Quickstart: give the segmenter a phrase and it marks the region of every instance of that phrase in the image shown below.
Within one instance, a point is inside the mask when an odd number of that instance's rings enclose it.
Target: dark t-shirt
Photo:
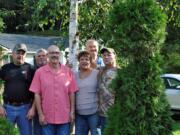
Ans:
[[[34,69],[30,64],[26,63],[22,64],[24,65],[19,65],[19,66],[12,63],[10,63],[3,66],[0,71],[0,77],[4,82],[4,87],[3,98],[4,102],[16,102],[20,103],[22,102],[27,103],[32,101],[34,95],[33,94],[33,93],[29,91],[29,89],[31,82],[33,78],[34,73]]]

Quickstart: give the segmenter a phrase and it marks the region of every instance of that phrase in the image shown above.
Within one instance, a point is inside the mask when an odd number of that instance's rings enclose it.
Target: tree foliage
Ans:
[[[28,21],[26,25],[28,29],[33,30],[48,30],[46,29],[61,30],[62,34],[64,35],[68,35],[69,18],[70,6],[70,1],[60,0],[53,1],[51,0],[24,0],[25,10],[25,11],[29,17],[28,16]],[[79,20],[78,18],[79,27],[78,25],[80,35],[80,39],[95,38],[99,39],[101,37],[102,31],[105,27],[104,23],[106,19],[106,14],[113,2],[112,0],[86,0],[81,4],[79,4]]]
[[[10,26],[16,31],[21,30],[25,31],[30,30],[37,30],[56,29],[58,30],[63,29],[67,35],[68,29],[69,20],[70,0],[0,0],[0,13],[6,14],[4,19],[7,25],[8,25],[7,30]],[[82,4],[79,4],[79,29],[81,33],[82,38],[91,37],[100,38],[99,35],[103,34],[102,31],[105,27],[104,22],[106,19],[106,15],[112,4],[116,0],[84,0]],[[175,26],[179,26],[179,4],[178,0],[158,0],[164,10],[168,14],[169,22]],[[10,20],[17,20],[11,22]]]
[[[159,5],[160,3],[161,7],[166,13],[168,17],[168,24],[172,25],[174,27],[178,27],[179,29],[180,25],[180,15],[179,11],[180,7],[180,3],[179,0],[159,0]]]
[[[2,18],[0,16],[0,32],[2,32],[4,28],[4,23]]]
[[[0,17],[1,15],[5,24],[5,32],[10,32],[21,31],[21,32],[25,30],[23,29],[18,29],[18,27],[16,26],[18,26],[25,23],[26,21],[26,17],[24,16],[23,7],[23,0],[1,0],[0,3]]]
[[[27,14],[28,18],[28,20],[26,26],[29,30],[34,31],[45,30],[49,29],[65,31],[67,35],[69,20],[68,21],[69,15],[69,10],[70,2],[67,0],[66,1],[62,0],[24,0],[24,9]],[[29,8],[30,7],[32,8]]]
[[[106,130],[106,135],[170,135],[172,128],[172,120],[170,116],[170,107],[165,96],[163,83],[160,77],[162,73],[162,58],[160,54],[160,50],[165,39],[166,21],[166,15],[162,13],[162,11],[157,4],[157,3],[152,0],[118,0],[116,2],[111,10],[107,21],[106,28],[108,28],[106,31],[107,35],[105,38],[109,40],[110,47],[116,48],[114,49],[119,52],[119,56],[127,58],[128,62],[127,66],[119,71],[116,80],[113,81],[112,87],[116,92],[116,102],[114,106],[109,112],[109,123]]]
[[[180,72],[180,52],[179,54],[180,50],[180,41],[178,38],[177,40],[171,41],[169,41],[165,43],[163,48],[161,52],[166,62],[165,63],[164,68],[166,73],[175,73],[179,74]]]
[[[179,47],[180,41],[180,31],[179,33],[180,27],[180,1],[178,0],[159,0],[159,5],[160,3],[161,7],[165,13],[166,13],[168,17],[167,29],[167,37],[164,45],[161,52],[164,57],[165,61],[166,61],[165,64],[164,68],[166,73],[180,73],[180,45]]]
[[[45,33],[42,31],[47,31],[53,34],[56,33],[67,36],[68,38],[69,20],[70,4],[70,0],[1,0],[0,3],[0,20],[0,31],[4,30],[4,32],[16,33],[19,32],[40,32],[40,34]],[[108,38],[101,39],[106,35],[106,29],[109,27],[104,24],[107,18],[108,12],[111,8],[115,0],[84,0],[79,6],[79,17],[78,21],[79,25],[79,35],[81,43],[83,45],[87,38],[94,38],[100,40],[104,44],[108,42]],[[159,4],[168,17],[168,22],[166,30],[167,30],[167,37],[165,43],[165,45],[162,50],[162,54],[164,55],[164,59],[167,60],[166,63],[165,69],[167,69],[166,72],[174,72],[179,73],[179,63],[176,61],[179,60],[180,54],[175,52],[179,52],[180,50],[179,43],[180,45],[180,34],[179,30],[180,24],[180,13],[179,11],[180,7],[179,0],[156,0]],[[50,32],[54,30],[56,32]]]
[[[113,0],[85,0],[85,2],[79,5],[79,23],[80,39],[86,39],[90,38],[101,39],[101,38],[103,34],[103,30],[106,29],[105,22],[107,18],[107,14],[113,3],[114,3]]]

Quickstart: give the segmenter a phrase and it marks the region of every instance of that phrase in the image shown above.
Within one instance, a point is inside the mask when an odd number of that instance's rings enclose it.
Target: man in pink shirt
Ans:
[[[53,45],[48,48],[48,56],[49,60],[48,64],[38,69],[36,72],[29,90],[35,93],[35,101],[39,116],[39,119],[40,123],[43,127],[42,126],[42,131],[43,135],[70,135],[70,122],[74,122],[74,109],[75,111],[74,104],[74,94],[77,89],[77,85],[74,76],[73,72],[67,67],[59,63],[60,57],[60,51],[58,47],[54,45]]]

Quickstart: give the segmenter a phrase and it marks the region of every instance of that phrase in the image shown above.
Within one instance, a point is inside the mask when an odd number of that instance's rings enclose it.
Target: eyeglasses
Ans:
[[[49,54],[54,54],[59,55],[61,53],[57,51],[51,51],[53,52],[49,52]]]

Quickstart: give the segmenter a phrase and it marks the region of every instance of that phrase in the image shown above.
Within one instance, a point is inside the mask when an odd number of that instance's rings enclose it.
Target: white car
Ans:
[[[166,94],[172,110],[174,112],[180,114],[180,74],[164,74],[161,76],[164,80],[164,81],[166,89]]]

